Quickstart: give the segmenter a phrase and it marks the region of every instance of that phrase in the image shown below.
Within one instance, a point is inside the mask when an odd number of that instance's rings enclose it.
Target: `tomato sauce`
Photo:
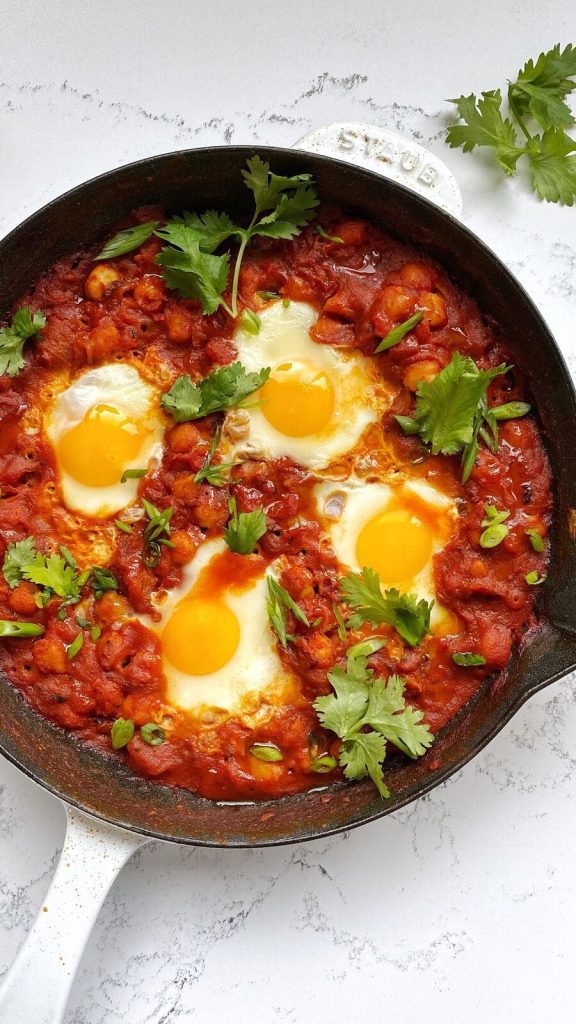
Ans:
[[[128,765],[137,774],[219,799],[261,799],[295,792],[341,778],[339,768],[321,777],[310,770],[312,760],[324,754],[338,755],[339,740],[321,728],[311,702],[330,690],[328,670],[344,662],[347,643],[340,639],[334,610],[342,571],[313,514],[311,474],[288,459],[244,462],[234,468],[230,485],[219,488],[193,480],[205,460],[218,417],[173,426],[167,434],[162,464],[139,483],[139,494],[161,508],[172,507],[172,548],[164,547],[156,567],[142,561],[144,523],[136,519],[131,534],[117,531],[111,520],[95,522],[62,506],[55,456],[42,430],[42,415],[59,375],[114,361],[131,361],[144,377],[165,391],[181,372],[197,378],[235,359],[234,324],[223,311],[203,317],[198,304],[168,291],[154,261],[162,243],[153,239],[133,253],[109,262],[115,273],[100,295],[87,287],[95,249],[59,261],[21,301],[45,313],[47,324],[40,338],[26,345],[26,368],[15,378],[0,376],[0,558],[9,544],[32,534],[44,553],[68,545],[81,563],[90,544],[103,537],[112,548],[110,567],[119,581],[119,591],[84,600],[81,614],[99,629],[71,661],[66,652],[79,630],[74,605],[58,618],[59,599],[37,608],[35,586],[24,582],[12,590],[0,575],[0,617],[35,620],[46,628],[42,638],[1,640],[0,668],[39,714]],[[390,409],[361,439],[367,466],[403,468],[438,487],[458,503],[457,532],[433,560],[437,598],[456,623],[452,634],[427,636],[417,648],[406,647],[393,630],[371,664],[385,678],[394,671],[405,678],[407,699],[422,710],[434,732],[443,727],[493,673],[504,672],[512,652],[537,627],[536,588],[525,583],[528,572],[545,573],[547,556],[532,549],[525,530],[536,529],[546,538],[552,513],[550,469],[538,427],[532,415],[500,424],[500,444],[495,454],[482,444],[468,484],[462,485],[459,457],[431,457],[417,438],[404,436],[393,416],[410,412],[417,381],[432,378],[458,352],[472,357],[483,370],[511,360],[499,331],[438,265],[373,225],[325,209],[319,220],[338,243],[320,237],[312,225],[291,242],[257,239],[246,255],[240,278],[241,304],[258,311],[266,304],[262,291],[314,305],[319,317],[311,332],[317,344],[352,347],[371,356],[379,339],[418,308],[426,313],[413,332],[377,359],[396,396]],[[287,559],[281,582],[316,626],[306,630],[289,614],[287,623],[296,641],[279,655],[301,682],[300,694],[287,706],[277,706],[256,731],[234,717],[208,715],[192,730],[186,716],[166,704],[159,638],[133,615],[154,614],[151,595],[180,585],[184,568],[205,537],[220,535],[227,522],[231,494],[242,512],[264,506],[269,525],[252,559],[255,572],[282,553]],[[167,741],[153,746],[137,733],[122,751],[111,750],[110,725],[118,717],[164,724]],[[498,547],[486,551],[478,544],[487,503],[509,511],[509,533]],[[491,403],[527,398],[518,367],[490,387]],[[254,742],[277,744],[283,752],[282,762],[261,762],[248,752]],[[485,665],[459,668],[451,654],[464,650],[481,652]],[[134,215],[139,222],[162,216],[159,210],[147,207]],[[235,555],[223,560],[223,573],[233,574]]]

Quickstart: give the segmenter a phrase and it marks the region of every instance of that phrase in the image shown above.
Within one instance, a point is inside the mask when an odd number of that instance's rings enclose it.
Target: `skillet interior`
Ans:
[[[556,487],[556,529],[553,537],[551,570],[541,595],[544,617],[542,628],[512,665],[504,681],[489,683],[442,732],[429,752],[417,761],[388,766],[387,778],[393,797],[383,803],[371,783],[335,786],[261,804],[217,804],[187,792],[153,784],[131,774],[124,766],[101,756],[34,713],[4,678],[0,678],[0,750],[27,774],[64,800],[112,823],[169,840],[200,845],[236,846],[277,844],[318,837],[380,817],[422,795],[457,770],[488,743],[530,694],[576,666],[576,487],[576,398],[566,365],[546,325],[520,285],[492,253],[460,223],[419,196],[372,173],[332,159],[276,148],[256,147],[279,173],[293,174],[308,170],[316,176],[322,197],[381,222],[391,232],[430,251],[500,325],[519,364],[526,370],[548,446]],[[172,211],[210,207],[241,212],[247,198],[239,173],[253,147],[231,147],[193,150],[155,157],[112,171],[74,189],[34,214],[0,243],[0,311],[6,311],[53,261],[102,236],[132,207],[159,202]]]

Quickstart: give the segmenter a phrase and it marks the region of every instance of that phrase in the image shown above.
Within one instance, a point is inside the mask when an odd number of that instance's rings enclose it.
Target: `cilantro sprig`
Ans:
[[[247,161],[247,169],[242,171],[243,179],[254,198],[254,212],[247,228],[234,223],[226,213],[208,210],[201,214],[185,212],[181,217],[173,217],[155,234],[167,243],[155,260],[163,269],[164,278],[169,287],[177,290],[185,297],[199,300],[204,315],[212,314],[221,307],[232,317],[238,316],[238,296],[240,272],[246,249],[256,235],[280,239],[292,239],[311,220],[319,201],[311,174],[301,174],[288,177],[272,173],[269,164],[256,155]],[[224,294],[229,285],[231,253],[216,254],[216,250],[231,239],[239,244],[232,275],[230,301],[225,301]]]
[[[351,629],[355,629],[365,622],[373,626],[385,624],[393,626],[402,638],[411,646],[419,644],[428,631],[430,624],[430,617],[434,602],[428,602],[415,595],[401,594],[395,587],[382,592],[379,575],[369,567],[363,567],[361,574],[351,572],[340,581],[343,600],[354,610],[347,623]]]
[[[491,381],[513,368],[503,364],[486,371],[480,370],[472,359],[455,352],[451,361],[432,381],[420,383],[416,393],[416,407],[412,416],[395,416],[397,421],[406,434],[420,434],[423,441],[431,446],[432,454],[452,455],[462,452],[463,482],[468,480],[477,456],[480,437],[494,452],[498,446],[498,421],[527,415],[531,407],[526,403],[509,403],[505,406],[488,407],[487,390]]]
[[[29,307],[23,306],[13,316],[9,326],[0,328],[0,376],[7,374],[11,377],[15,377],[24,366],[23,348],[26,341],[42,330],[46,323],[46,319],[41,312],[31,313]]]
[[[368,657],[349,651],[346,668],[336,667],[328,674],[334,693],[316,698],[314,706],[323,727],[333,732],[343,741],[338,759],[347,779],[359,779],[370,776],[383,799],[391,795],[384,782],[382,766],[386,755],[386,748],[388,741],[414,760],[422,755],[431,744],[434,738],[427,724],[423,722],[423,712],[406,703],[404,696],[405,681],[397,675],[390,676],[387,681],[374,677],[374,672],[368,665]]]
[[[264,368],[257,372],[247,372],[240,362],[219,367],[197,383],[194,383],[188,374],[180,375],[166,394],[162,398],[162,405],[177,423],[198,419],[213,413],[223,411],[237,405],[263,385],[269,377],[270,368]]]
[[[528,160],[533,188],[540,199],[572,207],[576,193],[576,141],[564,131],[576,123],[565,98],[576,88],[576,47],[569,43],[562,51],[559,43],[550,50],[541,54],[536,61],[529,60],[508,88],[508,104],[514,122],[502,114],[502,96],[499,89],[483,92],[479,99],[473,94],[451,100],[456,106],[462,123],[448,126],[446,142],[453,148],[462,147],[465,152],[472,152],[476,146],[489,147],[507,176],[517,174],[517,162],[524,156]],[[525,139],[519,140],[517,127]]]

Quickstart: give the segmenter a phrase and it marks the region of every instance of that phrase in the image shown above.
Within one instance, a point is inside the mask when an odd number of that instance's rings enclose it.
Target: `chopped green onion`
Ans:
[[[90,625],[88,621],[81,615],[77,614],[75,617],[77,625],[83,629],[87,629]]]
[[[386,645],[386,640],[380,637],[371,637],[359,642],[348,649],[347,654],[348,656],[353,658],[358,657],[368,657],[376,652]]]
[[[0,619],[0,637],[36,637],[44,634],[44,627],[35,623]]]
[[[531,406],[527,403],[519,401],[513,401],[502,405],[490,408],[489,412],[496,420],[501,421],[517,418],[524,416],[530,412]]]
[[[61,554],[65,561],[72,569],[76,569],[77,563],[73,556],[67,547],[61,544],[59,548]]]
[[[310,769],[317,773],[326,773],[330,772],[336,768],[338,763],[335,758],[327,754],[325,754],[313,760],[310,764]]]
[[[290,305],[290,299],[286,297],[282,299],[282,304],[284,308],[288,308]]]
[[[462,653],[453,653],[452,658],[456,665],[463,666],[463,667],[484,665],[486,662],[485,658],[481,655],[470,652],[464,652]]]
[[[133,528],[128,524],[120,520],[116,519],[115,518],[114,522],[117,528],[121,531],[125,533],[130,534],[133,532]]]
[[[256,335],[260,332],[261,326],[261,319],[255,312],[249,309],[245,309],[241,318],[240,325],[249,335]]]
[[[165,742],[165,731],[161,726],[150,721],[141,727],[140,731],[142,739],[148,744],[152,746],[160,745]]]
[[[386,351],[401,341],[422,319],[424,315],[424,311],[420,310],[407,320],[390,331],[380,342],[375,350],[375,354]]]
[[[321,225],[317,224],[316,226],[316,230],[319,236],[328,241],[339,244],[345,244],[343,239],[339,236],[328,234],[325,230]]]
[[[504,523],[497,523],[486,528],[480,536],[480,544],[482,548],[490,549],[499,545],[509,533],[509,529]]]
[[[538,530],[534,529],[529,529],[524,532],[529,538],[533,550],[538,553],[542,553],[545,549],[545,544],[544,539]]]
[[[272,291],[259,291],[258,294],[264,301],[271,301],[275,300],[279,298],[279,293]]]
[[[541,585],[546,579],[546,573],[540,576],[537,571],[533,570],[526,575],[525,578],[526,583],[531,586]]]
[[[83,645],[84,641],[84,637],[83,633],[78,633],[76,637],[72,643],[67,649],[67,656],[69,660],[72,660],[78,653],[81,649]]]
[[[147,471],[146,468],[131,468],[124,470],[120,479],[120,483],[124,483],[131,479],[139,479],[145,476]]]
[[[249,753],[258,759],[265,762],[278,762],[283,760],[283,755],[280,749],[275,744],[257,744],[252,745],[249,749]]]
[[[91,629],[91,641],[96,642],[100,637],[102,631],[100,625],[94,625]]]
[[[118,718],[113,724],[111,728],[112,749],[119,749],[127,745],[133,737],[135,729],[134,721],[130,719]]]

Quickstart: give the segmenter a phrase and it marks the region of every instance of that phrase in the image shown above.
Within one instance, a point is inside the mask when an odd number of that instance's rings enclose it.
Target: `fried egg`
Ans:
[[[60,476],[63,500],[69,509],[95,517],[107,517],[135,500],[139,479],[120,480],[127,469],[146,468],[149,462],[160,455],[164,428],[157,393],[129,363],[112,363],[86,371],[55,398],[46,415],[45,429],[54,449]]]
[[[403,593],[412,593],[435,603],[431,618],[431,630],[441,636],[460,631],[454,615],[436,603],[433,556],[447,544],[456,529],[457,511],[454,500],[422,480],[409,480],[393,485],[385,483],[368,483],[355,479],[343,482],[323,481],[314,488],[320,519],[329,535],[336,557],[345,567],[357,572],[368,566],[378,573],[383,590],[396,588]]]
[[[257,336],[240,327],[234,335],[241,363],[250,371],[271,367],[269,380],[254,396],[255,407],[249,408],[249,429],[247,439],[235,448],[239,455],[245,452],[252,457],[275,458],[286,456],[311,469],[322,469],[354,447],[367,427],[376,420],[390,401],[388,390],[371,361],[357,352],[334,348],[314,342],[308,333],[318,316],[309,304],[293,301],[287,306],[278,300],[265,308],[260,315],[261,325]]]
[[[165,699],[172,707],[196,715],[212,711],[234,714],[254,723],[263,719],[271,705],[293,700],[300,690],[297,681],[284,667],[277,653],[267,614],[267,570],[260,562],[230,552],[223,539],[217,538],[203,543],[185,570],[183,584],[155,602],[160,621],[142,620],[160,636],[164,671],[167,684]]]

